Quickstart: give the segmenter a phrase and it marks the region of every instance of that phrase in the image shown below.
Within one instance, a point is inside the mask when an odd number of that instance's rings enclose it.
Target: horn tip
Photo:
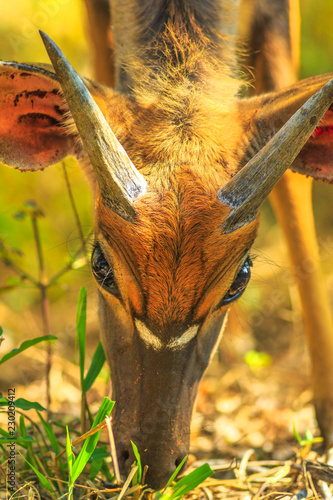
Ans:
[[[40,30],[39,29],[39,33],[45,46],[49,44],[51,44],[49,43],[53,41],[50,38],[44,31]]]
[[[39,32],[47,52],[52,64],[58,59],[62,59],[63,58],[61,50],[59,48],[55,43],[46,33],[41,30],[39,30]]]

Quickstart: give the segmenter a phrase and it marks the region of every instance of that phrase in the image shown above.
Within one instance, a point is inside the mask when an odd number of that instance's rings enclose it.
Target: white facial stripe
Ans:
[[[135,324],[140,337],[144,342],[146,345],[151,347],[155,350],[160,350],[163,348],[163,344],[161,340],[148,329],[144,323],[137,319],[135,319]]]
[[[165,347],[169,349],[176,350],[180,349],[190,342],[197,334],[199,327],[199,325],[192,326],[185,331],[180,337],[175,339],[164,345],[160,338],[153,334],[147,327],[144,323],[137,319],[135,319],[135,324],[139,335],[146,345],[152,348],[157,351]]]
[[[176,349],[174,350],[180,349],[191,341],[197,334],[199,327],[199,325],[194,325],[187,329],[180,337],[175,339],[167,344],[167,347],[171,349]]]

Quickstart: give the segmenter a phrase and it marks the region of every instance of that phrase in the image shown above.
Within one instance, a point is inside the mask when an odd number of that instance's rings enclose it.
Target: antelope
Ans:
[[[94,199],[95,242],[90,264],[98,288],[101,337],[111,371],[115,412],[113,421],[118,458],[122,474],[127,473],[134,459],[130,441],[135,442],[148,469],[146,480],[153,489],[161,488],[189,450],[190,421],[199,383],[221,338],[230,305],[242,295],[251,277],[250,249],[257,235],[261,204],[270,194],[288,240],[294,264],[317,252],[310,207],[310,181],[286,169],[323,181],[332,182],[333,82],[329,74],[296,82],[298,25],[296,0],[244,1],[237,25],[238,3],[218,0],[129,0],[125,2],[113,0],[111,10],[114,41],[113,57],[101,64],[111,87],[79,76],[53,41],[45,33],[41,35],[53,66],[2,62],[0,76],[0,161],[22,171],[39,171],[71,154],[77,158],[87,176]],[[312,365],[314,399],[318,421],[327,448],[333,445],[333,326],[318,269],[299,283]],[[255,95],[239,98],[242,83],[236,68],[236,30],[249,47],[248,63],[255,70]],[[99,3],[86,0],[93,17]],[[95,38],[96,55],[103,36]]]

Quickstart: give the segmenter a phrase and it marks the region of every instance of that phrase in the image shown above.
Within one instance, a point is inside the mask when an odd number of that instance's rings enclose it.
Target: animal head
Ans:
[[[249,280],[251,263],[249,252],[258,228],[261,205],[288,166],[328,181],[333,176],[326,166],[333,153],[331,146],[333,85],[328,76],[314,78],[276,93],[240,100],[237,96],[239,83],[232,78],[230,68],[217,60],[211,37],[203,33],[195,16],[191,18],[191,29],[184,30],[176,15],[172,26],[167,23],[162,43],[152,42],[146,65],[140,63],[138,55],[125,63],[132,68],[132,80],[125,78],[118,92],[78,76],[58,49],[47,37],[43,36],[53,67],[2,62],[0,70],[0,160],[22,170],[40,170],[71,154],[78,158],[90,182],[95,204],[95,242],[91,265],[99,292],[101,336],[112,374],[113,396],[115,400],[114,430],[121,469],[126,472],[133,461],[130,440],[137,444],[144,464],[148,466],[147,482],[156,489],[164,484],[188,451],[191,414],[199,382],[219,341],[230,304],[242,294]],[[163,61],[157,70],[156,61]]]

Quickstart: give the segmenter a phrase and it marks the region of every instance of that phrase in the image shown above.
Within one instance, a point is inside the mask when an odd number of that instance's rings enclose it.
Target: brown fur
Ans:
[[[172,174],[161,189],[157,189],[140,198],[136,205],[138,216],[135,224],[128,223],[104,207],[103,203],[97,203],[96,219],[97,233],[101,234],[107,245],[108,253],[122,255],[126,261],[129,273],[133,270],[143,299],[140,304],[134,304],[129,300],[128,309],[134,308],[133,315],[144,318],[153,330],[164,337],[177,326],[180,330],[194,322],[202,322],[207,314],[225,294],[234,278],[240,262],[251,246],[256,234],[257,221],[229,235],[224,235],[221,229],[221,224],[230,211],[216,199],[216,183],[217,179],[207,174],[204,179],[188,166],[184,166],[178,174]],[[125,279],[120,275],[120,287],[127,288],[126,272]]]

